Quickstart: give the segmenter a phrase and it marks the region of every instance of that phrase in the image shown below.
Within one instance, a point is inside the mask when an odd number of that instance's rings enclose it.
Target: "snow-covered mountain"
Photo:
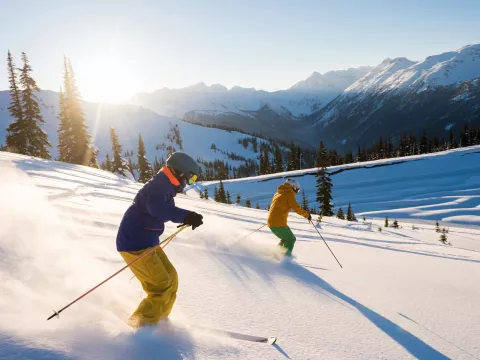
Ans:
[[[299,82],[292,86],[290,89],[295,90],[304,90],[311,91],[316,89],[321,90],[331,89],[339,92],[340,93],[372,70],[374,68],[366,65],[358,68],[350,68],[346,70],[332,71],[322,74],[315,72],[306,79]]]
[[[370,145],[381,136],[398,140],[402,132],[409,131],[419,134],[423,128],[427,129],[430,135],[445,137],[450,129],[458,133],[465,123],[480,124],[480,44],[463,47],[459,50],[428,57],[423,61],[414,62],[405,58],[387,59],[370,72],[347,88],[343,94],[318,111],[305,119],[304,135],[314,134],[315,140],[321,139],[331,147],[352,149],[359,145]]]
[[[325,74],[313,73],[309,78],[294,85],[288,90],[269,92],[252,88],[234,87],[230,90],[219,84],[208,86],[203,83],[196,84],[186,88],[178,89],[172,89],[164,88],[149,94],[144,93],[135,95],[129,103],[145,107],[162,115],[184,118],[188,121],[205,124],[230,125],[234,122],[236,128],[252,133],[262,133],[280,118],[287,121],[288,128],[283,124],[273,126],[282,128],[284,132],[290,127],[296,126],[293,121],[316,111],[340,94],[350,85],[369,71],[370,67],[362,67],[339,71],[330,71]],[[278,134],[265,134],[269,136],[277,136]]]
[[[478,78],[480,78],[480,44],[466,46],[458,50],[427,57],[424,61],[414,62],[405,58],[387,59],[379,66],[373,69],[370,73],[353,84],[345,90],[345,93],[353,93],[373,91],[381,91],[381,92],[398,90],[415,91],[422,91],[432,87],[446,86]]]
[[[135,333],[125,323],[144,295],[141,287],[128,268],[48,322],[46,318],[126,265],[116,250],[115,237],[123,214],[141,186],[104,171],[0,152],[0,254],[0,359],[5,360],[115,359],[130,360],[186,360],[375,359],[480,359],[480,317],[478,280],[480,276],[480,230],[470,227],[449,227],[448,240],[452,245],[441,244],[434,225],[400,221],[401,229],[382,228],[383,220],[368,219],[352,222],[324,217],[317,229],[295,214],[289,215],[289,222],[297,238],[292,263],[276,259],[278,239],[266,228],[256,231],[266,220],[267,212],[187,196],[177,195],[177,206],[201,213],[205,224],[195,230],[185,229],[164,249],[179,275],[179,288],[170,321]],[[275,346],[236,340],[207,329],[215,329],[256,336],[277,336]],[[350,171],[354,179],[375,185],[376,178],[368,178],[368,170]],[[399,192],[384,185],[375,192],[380,197]],[[318,230],[342,264],[340,268],[319,236]],[[168,222],[162,239],[177,230],[176,224]],[[429,181],[416,188],[421,195],[430,192]],[[254,195],[255,187],[245,187],[241,196]],[[446,209],[460,204],[457,200],[445,204]]]

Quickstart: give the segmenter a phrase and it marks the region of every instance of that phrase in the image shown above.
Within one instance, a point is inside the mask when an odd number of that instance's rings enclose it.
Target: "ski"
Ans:
[[[217,335],[234,339],[242,341],[247,341],[251,342],[264,343],[271,345],[275,344],[277,339],[275,336],[264,337],[244,334],[223,330],[214,329],[200,326],[190,325],[192,326],[188,326],[193,330],[198,330],[205,334]]]

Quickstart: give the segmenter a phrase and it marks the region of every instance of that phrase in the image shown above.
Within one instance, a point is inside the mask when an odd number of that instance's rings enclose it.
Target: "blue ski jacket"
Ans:
[[[189,211],[176,207],[173,199],[177,193],[182,191],[184,187],[173,175],[168,167],[164,167],[139,190],[132,203],[123,216],[117,235],[116,242],[117,251],[139,251],[159,244],[159,237],[164,231],[164,222],[171,221],[177,223],[183,223],[185,217]]]

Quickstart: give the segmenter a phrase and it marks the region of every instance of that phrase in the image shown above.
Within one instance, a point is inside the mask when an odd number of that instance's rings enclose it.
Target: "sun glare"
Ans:
[[[78,64],[77,80],[80,92],[85,100],[97,102],[118,103],[127,100],[135,93],[134,85],[135,81],[135,77],[133,69],[119,59],[111,57],[102,57],[100,58],[91,58],[83,62]]]

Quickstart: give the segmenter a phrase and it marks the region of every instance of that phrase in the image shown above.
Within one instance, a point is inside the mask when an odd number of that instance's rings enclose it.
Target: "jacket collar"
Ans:
[[[162,173],[166,175],[172,185],[176,186],[180,186],[181,185],[179,180],[175,177],[171,170],[166,166],[165,166],[159,171]]]

